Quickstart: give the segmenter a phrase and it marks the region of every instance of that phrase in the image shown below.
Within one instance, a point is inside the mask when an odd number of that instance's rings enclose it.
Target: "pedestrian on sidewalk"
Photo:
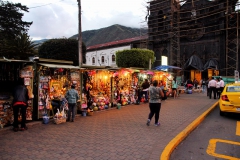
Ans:
[[[15,87],[13,95],[13,103],[12,101],[13,107],[14,120],[13,127],[14,127],[13,129],[16,133],[18,130],[22,131],[27,130],[26,124],[26,110],[28,103],[29,98],[28,94],[28,90],[24,84],[23,79],[20,78],[18,82],[18,85]],[[20,114],[22,118],[21,119],[21,127],[19,130],[18,121],[18,117],[19,111],[20,109]]]
[[[220,91],[222,94],[224,87],[224,82],[221,76],[220,79]]]
[[[220,87],[220,79],[218,77],[216,80],[216,96],[219,100],[221,92]]]
[[[73,85],[75,84],[71,85],[71,89],[66,92],[65,97],[67,99],[68,103],[68,116],[67,121],[70,121],[70,117],[72,117],[71,123],[72,122],[74,122],[76,108],[75,110],[76,106],[76,104],[79,98],[78,92],[75,89],[75,85]]]
[[[153,116],[155,115],[155,126],[159,126],[160,125],[159,120],[159,115],[161,107],[161,97],[165,96],[164,95],[162,90],[159,86],[158,88],[158,82],[159,81],[155,80],[154,79],[152,87],[151,85],[149,89],[149,104],[150,112],[148,117],[147,124],[149,127],[150,123],[150,122]]]
[[[214,96],[214,99],[216,99],[216,85],[217,83],[215,79],[213,78],[215,77],[212,77],[212,81],[211,79],[208,84],[209,92],[209,99],[213,98],[212,97],[212,92]]]
[[[204,77],[201,83],[202,91],[202,93],[205,93],[206,87],[206,81]]]
[[[174,99],[177,97],[177,91],[178,85],[176,79],[177,78],[173,78],[172,83],[172,92]]]

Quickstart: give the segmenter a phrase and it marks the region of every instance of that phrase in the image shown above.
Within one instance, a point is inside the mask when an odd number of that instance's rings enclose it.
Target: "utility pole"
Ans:
[[[78,50],[79,66],[81,69],[82,63],[82,35],[81,20],[81,0],[77,0],[78,4],[78,23],[79,21],[78,26]]]

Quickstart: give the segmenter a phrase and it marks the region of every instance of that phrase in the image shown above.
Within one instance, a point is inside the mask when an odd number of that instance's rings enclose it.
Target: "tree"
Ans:
[[[151,60],[151,64],[155,61],[154,54],[154,52],[150,50],[146,49],[140,49],[132,48],[134,49],[118,51],[116,53],[116,63],[118,67],[124,67],[126,68],[131,67],[148,68],[149,66],[149,60]]]
[[[29,36],[25,33],[21,33],[13,39],[6,39],[5,42],[5,47],[3,49],[4,53],[8,53],[10,54],[4,56],[10,58],[15,58],[19,59],[23,58],[24,59],[28,58],[30,56],[37,55],[37,52],[35,48],[38,45],[31,41],[31,40]]]
[[[28,22],[22,21],[22,18],[24,14],[21,12],[28,12],[28,8],[25,6],[21,5],[21,3],[11,3],[7,1],[5,2],[0,0],[0,35],[2,39],[6,37],[8,37],[13,38],[17,36],[21,33],[27,33],[29,27],[31,26],[32,22]]]
[[[45,42],[40,46],[38,50],[39,56],[41,58],[55,59],[60,60],[64,60],[73,61],[75,65],[79,65],[78,62],[78,41],[74,39],[61,38],[59,39],[51,39]],[[82,43],[82,54],[83,62],[87,61],[86,60],[85,57],[86,51],[86,47],[84,43]]]
[[[0,0],[0,56],[4,56],[9,58],[20,57],[18,58],[27,57],[26,53],[27,54],[34,54],[33,45],[27,34],[28,29],[32,23],[33,22],[28,22],[22,21],[22,18],[24,14],[21,12],[28,12],[28,7],[24,6],[19,3],[11,3],[7,1],[4,1]]]

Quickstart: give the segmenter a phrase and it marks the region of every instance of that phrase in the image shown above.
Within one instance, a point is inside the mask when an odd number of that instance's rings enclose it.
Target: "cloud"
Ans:
[[[20,1],[21,4],[29,7],[29,12],[24,14],[23,20],[29,22],[34,21],[29,30],[29,34],[33,40],[41,39],[45,39],[66,37],[68,38],[78,33],[78,9],[77,0],[51,0],[49,3],[49,0],[42,0],[39,2],[33,2],[30,0],[12,0],[12,2],[16,3]],[[92,0],[81,0],[82,16],[82,31],[90,30],[94,29],[98,29],[116,24],[123,25],[129,27],[134,27],[138,28],[142,26],[141,22],[144,20],[145,14],[145,9],[143,5],[144,3],[146,4],[144,0],[104,0],[100,1]]]

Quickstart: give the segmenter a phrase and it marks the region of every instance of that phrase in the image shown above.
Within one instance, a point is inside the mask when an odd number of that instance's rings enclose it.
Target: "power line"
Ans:
[[[59,1],[54,3],[50,3],[38,6],[30,7],[28,8],[30,9],[42,7],[49,5],[58,3],[62,1],[63,1],[65,0],[61,0]]]

